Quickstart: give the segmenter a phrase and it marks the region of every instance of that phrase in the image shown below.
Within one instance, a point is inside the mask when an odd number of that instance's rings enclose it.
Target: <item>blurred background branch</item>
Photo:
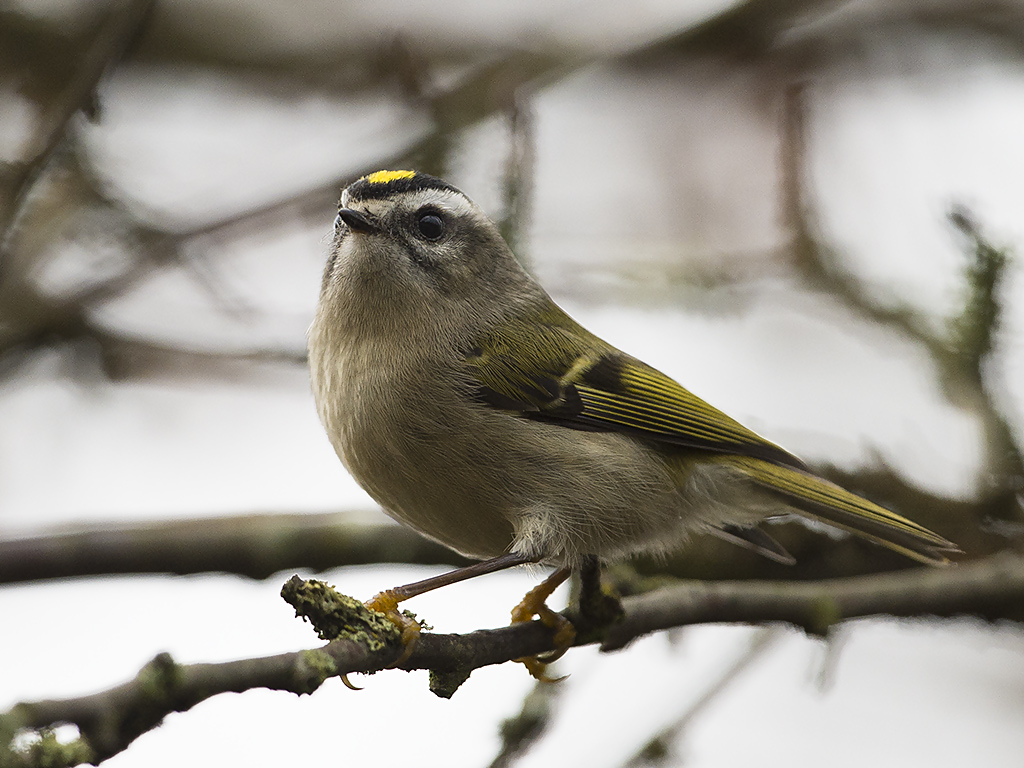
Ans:
[[[982,361],[989,355],[1000,321],[998,289],[1008,261],[1007,251],[991,244],[970,212],[958,206],[950,218],[964,237],[968,258],[964,307],[945,334],[936,333],[913,305],[882,303],[843,266],[844,257],[823,241],[807,179],[809,75],[828,51],[812,46],[817,37],[803,22],[816,16],[823,18],[842,3],[796,2],[779,5],[747,1],[658,42],[602,56],[510,50],[470,64],[440,86],[430,58],[403,34],[356,76],[350,57],[338,57],[332,71],[317,71],[315,60],[273,64],[275,75],[296,87],[341,89],[350,83],[364,89],[377,82],[391,83],[395,98],[428,115],[431,128],[412,143],[302,191],[187,228],[155,226],[111,194],[71,121],[77,111],[91,112],[99,77],[114,70],[134,43],[141,39],[140,60],[160,60],[171,52],[156,32],[140,33],[150,16],[148,3],[126,1],[103,9],[78,47],[80,60],[64,68],[65,80],[52,76],[54,91],[40,93],[44,142],[25,148],[25,159],[9,166],[5,186],[4,270],[0,275],[0,372],[12,378],[40,352],[57,348],[78,361],[97,360],[104,374],[121,381],[155,376],[186,381],[245,377],[248,363],[305,361],[300,338],[283,345],[206,348],[145,337],[129,326],[111,326],[99,309],[137,289],[159,271],[184,269],[223,314],[238,314],[227,279],[209,265],[209,252],[287,221],[328,222],[340,186],[355,176],[379,167],[414,165],[433,173],[446,174],[465,130],[504,114],[509,128],[501,199],[503,232],[524,252],[534,162],[531,95],[593,65],[655,71],[669,60],[742,54],[740,68],[763,69],[767,101],[776,103],[781,116],[780,191],[783,226],[790,233],[789,258],[806,283],[875,322],[889,326],[929,352],[950,401],[977,414],[987,432],[986,486],[974,503],[926,493],[883,465],[858,472],[826,467],[830,477],[943,531],[978,556],[1008,545],[1006,537],[1022,521],[1018,497],[1024,478],[1019,440],[983,384]],[[819,537],[794,529],[785,544],[798,553],[812,553],[790,577],[807,578],[901,567],[899,560],[846,541],[821,546]],[[781,577],[778,567],[709,541],[706,556],[671,564],[668,570],[682,576]],[[57,255],[76,242],[80,252],[116,252],[101,269],[72,268],[85,278],[55,293],[43,278]],[[24,50],[43,42],[46,51],[66,44],[45,27],[21,23],[8,26],[7,33]],[[977,25],[993,18],[992,8],[979,17],[966,12],[930,17],[930,23]],[[1001,9],[999,36],[1005,38],[1015,18],[1010,7]],[[38,69],[32,60],[18,74],[26,78]],[[205,62],[205,66],[238,67],[240,62]],[[29,210],[25,207],[32,187],[40,187]],[[897,13],[882,24],[902,24]],[[60,163],[48,162],[60,146]],[[826,563],[844,564],[826,571]]]
[[[1024,8],[1015,2],[748,0],[650,22],[613,4],[563,13],[539,6],[502,19],[488,37],[485,19],[461,8],[416,15],[256,4],[115,1],[38,14],[21,2],[0,13],[0,584],[108,574],[223,572],[264,579],[284,569],[379,563],[460,564],[462,559],[402,528],[324,509],[361,509],[299,494],[342,481],[320,468],[335,460],[315,425],[288,438],[273,404],[290,398],[309,411],[303,340],[339,190],[355,177],[380,168],[411,166],[452,179],[481,201],[531,270],[578,312],[641,310],[643,330],[633,336],[711,400],[720,389],[750,415],[796,391],[797,414],[863,409],[862,431],[844,437],[863,451],[816,450],[815,435],[833,430],[829,418],[790,423],[784,409],[765,413],[758,431],[779,431],[825,475],[946,535],[966,550],[961,568],[931,575],[875,546],[782,522],[772,532],[799,562],[789,569],[715,539],[693,541],[676,557],[617,565],[615,580],[637,592],[678,579],[787,581],[777,592],[822,607],[812,584],[824,579],[882,574],[860,585],[886,606],[910,600],[909,614],[942,610],[939,595],[967,614],[1018,619],[1013,563],[1024,543],[1019,232],[1012,183],[987,194],[992,179],[1021,178],[1012,141],[976,155],[1019,91],[993,89],[985,112],[975,84],[1017,82],[1024,62]],[[792,620],[796,607],[749,584],[679,585],[678,604],[736,598],[743,611],[690,613],[688,620]],[[550,732],[555,693],[539,688],[509,720],[497,766],[518,762]],[[890,375],[885,358],[921,353],[901,371],[914,388],[891,408],[864,383]],[[872,363],[837,392],[816,376],[864,345]],[[782,314],[776,304],[799,314],[800,328],[830,328],[826,341],[757,332]],[[278,464],[290,506],[241,495]],[[914,266],[909,280],[863,256],[879,247]],[[898,441],[881,436],[876,406],[908,424]],[[152,454],[169,433],[159,420],[188,422],[184,442]],[[844,124],[873,109],[853,145],[835,139]],[[975,120],[959,133],[927,134],[952,114]],[[914,475],[904,460],[916,453],[947,461]],[[975,432],[931,432],[931,423],[957,417]],[[653,745],[674,741],[692,715],[685,713]],[[651,627],[679,608],[651,601]],[[972,170],[936,181],[935,168],[946,162]],[[112,493],[119,497],[136,519],[109,513]],[[961,254],[958,265],[943,261],[944,237]],[[1000,172],[985,176],[977,157],[995,157]],[[140,391],[153,396],[134,412],[124,405]],[[930,219],[914,218],[914,203],[928,199]],[[736,382],[766,400],[735,398]],[[234,400],[244,417],[216,418]],[[929,116],[926,129],[906,116],[915,108]],[[921,145],[916,164],[895,162]],[[316,145],[315,162],[304,162],[305,143]],[[211,503],[211,485],[233,502]],[[944,483],[952,465],[967,479]],[[947,270],[942,291],[927,280]],[[858,176],[865,164],[893,166]],[[292,116],[282,129],[275,109]]]
[[[225,572],[262,580],[286,569],[303,568],[321,571],[342,566],[390,562],[426,565],[465,565],[470,561],[408,529],[391,523],[374,524],[353,522],[352,514],[265,514],[112,525],[75,531],[55,532],[45,535],[0,540],[0,583],[14,583],[37,580],[109,574],[163,573],[181,575],[208,572]]]

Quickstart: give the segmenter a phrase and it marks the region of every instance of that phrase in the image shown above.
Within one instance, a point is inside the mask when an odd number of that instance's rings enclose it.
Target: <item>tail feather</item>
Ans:
[[[960,551],[957,546],[943,537],[916,523],[823,479],[794,468],[772,464],[763,460],[743,457],[730,457],[730,464],[743,470],[757,485],[774,494],[801,514],[858,535],[921,562],[937,565],[948,564],[946,555]]]

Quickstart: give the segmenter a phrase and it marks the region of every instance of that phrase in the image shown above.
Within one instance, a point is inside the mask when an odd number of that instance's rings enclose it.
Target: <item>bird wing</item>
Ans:
[[[947,563],[946,553],[959,551],[953,543],[913,522],[808,472],[802,461],[728,417],[662,373],[593,336],[552,304],[488,334],[466,357],[476,399],[492,407],[517,412],[522,416],[576,429],[623,432],[661,444],[714,452],[716,460],[740,470],[749,480],[780,499],[796,513],[848,530],[920,561],[936,564]],[[792,557],[780,545],[757,528],[726,526],[714,533],[732,541],[738,540],[779,562],[792,562]]]
[[[797,458],[703,401],[666,375],[639,360],[620,351],[588,332],[553,304],[488,333],[465,359],[476,388],[474,399],[500,409],[519,412],[526,417],[584,430],[624,432],[651,441],[687,448],[748,456],[802,469],[805,465]]]

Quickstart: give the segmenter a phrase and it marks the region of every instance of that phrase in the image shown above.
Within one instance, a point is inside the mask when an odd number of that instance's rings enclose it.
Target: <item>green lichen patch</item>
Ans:
[[[804,628],[809,634],[823,638],[827,637],[831,628],[843,620],[843,612],[835,599],[827,595],[822,595],[813,601]]]
[[[329,654],[319,649],[312,649],[300,652],[298,666],[296,672],[299,682],[297,693],[309,693],[316,691],[327,678],[335,676],[338,672],[337,664]]]
[[[429,675],[429,690],[436,695],[442,698],[450,699],[461,685],[469,678],[472,670],[466,670],[459,669],[455,670],[447,671],[430,670]]]
[[[400,643],[400,630],[382,614],[367,609],[360,601],[338,592],[325,582],[314,580],[303,580],[294,575],[282,588],[281,597],[295,608],[296,616],[309,621],[321,639],[327,641],[342,637],[359,643],[373,652]]]
[[[141,669],[137,677],[142,695],[145,700],[157,704],[162,704],[172,698],[180,682],[181,676],[181,671],[178,665],[167,652],[159,654],[155,657]]]
[[[26,733],[19,734],[20,745],[6,745],[0,748],[0,768],[68,768],[86,763],[95,763],[96,756],[89,744],[81,737],[62,743],[52,729],[45,728]]]
[[[969,210],[957,205],[949,214],[949,220],[966,239],[967,263],[964,274],[965,292],[963,307],[960,313],[949,321],[948,334],[948,346],[972,375],[980,377],[982,360],[991,352],[1001,324],[1004,309],[1000,301],[1000,288],[1013,257],[1008,249],[995,247],[987,238]]]

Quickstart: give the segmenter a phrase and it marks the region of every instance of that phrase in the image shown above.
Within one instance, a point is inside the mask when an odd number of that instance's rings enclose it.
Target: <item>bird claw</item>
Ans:
[[[395,668],[404,663],[412,654],[418,644],[422,627],[419,622],[397,609],[401,599],[394,590],[385,590],[364,603],[365,607],[382,614],[398,628],[401,634],[400,638],[403,648],[401,655],[386,668]]]
[[[418,644],[422,627],[421,623],[405,613],[398,610],[398,604],[403,598],[399,597],[395,590],[384,590],[363,604],[366,608],[383,615],[400,630],[400,641],[403,648],[402,652],[395,661],[388,665],[388,669],[399,667],[411,656]],[[359,691],[364,689],[351,683],[347,675],[341,675],[342,683],[351,690]]]
[[[567,679],[568,675],[553,677],[546,675],[546,667],[549,662],[541,661],[539,656],[534,657],[526,657],[514,659],[515,662],[522,663],[533,678],[544,683],[556,683],[561,682]]]
[[[556,571],[539,585],[528,592],[521,602],[512,610],[511,624],[530,622],[535,616],[543,624],[555,631],[553,651],[535,656],[518,658],[513,661],[524,664],[531,676],[542,682],[552,683],[564,680],[565,676],[554,678],[548,676],[545,670],[546,666],[561,657],[572,645],[576,636],[576,630],[570,621],[547,606],[546,601],[558,586],[568,578],[570,571],[564,568]]]
[[[359,686],[354,685],[349,679],[347,674],[341,674],[340,678],[343,684],[349,689],[355,691],[360,691],[364,689]]]

